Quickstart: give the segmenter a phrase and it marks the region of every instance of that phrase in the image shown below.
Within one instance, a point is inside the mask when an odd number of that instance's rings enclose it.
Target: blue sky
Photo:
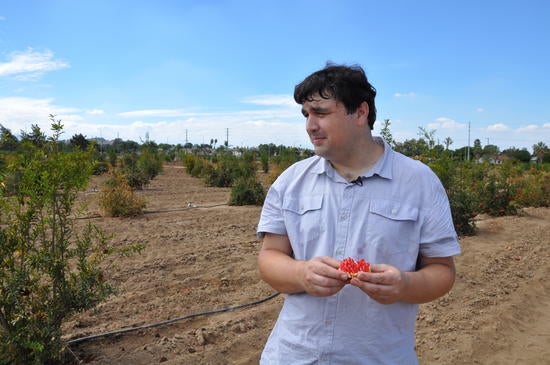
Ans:
[[[48,114],[54,114],[65,124],[65,137],[80,133],[87,137],[120,138],[139,142],[148,138],[158,143],[208,143],[212,138],[236,146],[255,146],[266,143],[311,147],[299,108],[292,99],[293,87],[310,73],[323,67],[327,61],[361,65],[378,91],[376,135],[383,120],[390,119],[393,136],[398,141],[418,137],[419,127],[434,130],[441,143],[447,136],[453,139],[452,149],[467,145],[469,123],[471,144],[477,137],[483,144],[495,144],[502,149],[513,147],[530,149],[539,141],[550,144],[550,2],[543,0],[458,1],[280,0],[275,1],[167,0],[145,1],[131,0],[0,0],[0,123],[17,135],[35,124],[49,132]]]

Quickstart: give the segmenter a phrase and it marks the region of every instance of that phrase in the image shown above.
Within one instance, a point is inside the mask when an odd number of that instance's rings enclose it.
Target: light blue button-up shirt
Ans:
[[[295,259],[306,260],[319,256],[330,256],[340,260],[348,257],[392,265],[404,271],[414,271],[419,252],[425,257],[449,257],[460,253],[458,239],[453,226],[447,196],[438,178],[426,165],[393,151],[388,144],[384,142],[384,153],[374,166],[361,177],[362,185],[348,182],[336,172],[327,160],[317,156],[298,162],[283,172],[270,188],[265,201],[257,231],[261,238],[265,232],[288,235]],[[386,305],[376,302],[356,287],[348,285],[336,294],[328,297],[315,297],[305,293],[286,295],[282,310],[262,354],[261,364],[418,364],[414,348],[414,330],[418,305],[402,302]]]

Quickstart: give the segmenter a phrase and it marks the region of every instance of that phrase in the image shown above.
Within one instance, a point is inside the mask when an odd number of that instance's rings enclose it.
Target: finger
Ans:
[[[362,281],[357,278],[354,278],[350,280],[350,284],[359,288],[360,289],[372,298],[376,300],[382,295],[383,295],[384,288],[385,287],[380,285],[365,281]]]
[[[340,283],[343,282],[348,282],[349,280],[348,274],[337,269],[333,269],[326,273],[326,277],[336,280]]]
[[[371,273],[366,272],[362,272],[358,274],[357,278],[363,281],[374,284],[383,285],[387,284],[386,275],[385,275],[381,273],[377,273],[369,272]]]
[[[340,270],[339,269],[339,261],[328,257],[327,256],[326,261],[322,261],[326,264],[320,269],[322,270],[318,273],[321,275],[342,281],[348,281],[348,274]]]
[[[371,264],[370,267],[370,272],[383,272],[387,271],[388,267],[388,265],[382,264]]]
[[[312,283],[318,286],[327,287],[342,287],[346,283],[347,279],[347,275],[344,273],[338,270],[328,266],[324,266],[311,276]]]
[[[322,261],[328,265],[334,268],[338,268],[340,263],[341,262],[336,259],[328,256],[324,256],[323,258],[322,256]]]

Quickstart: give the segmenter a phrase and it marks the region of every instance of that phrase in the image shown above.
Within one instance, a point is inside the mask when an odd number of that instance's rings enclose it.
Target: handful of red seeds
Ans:
[[[370,264],[363,259],[356,261],[353,258],[349,257],[341,261],[339,268],[339,270],[347,273],[349,278],[357,276],[359,272],[370,272]]]

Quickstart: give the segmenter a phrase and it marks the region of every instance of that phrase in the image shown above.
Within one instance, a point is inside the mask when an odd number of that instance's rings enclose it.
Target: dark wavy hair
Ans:
[[[311,101],[313,96],[317,94],[326,99],[333,98],[343,103],[348,114],[354,113],[362,102],[366,101],[369,107],[368,123],[371,130],[376,119],[376,110],[375,103],[376,89],[370,84],[362,67],[358,65],[347,66],[328,63],[323,69],[313,73],[296,86],[294,92],[294,99],[298,104],[302,104],[307,101]]]

